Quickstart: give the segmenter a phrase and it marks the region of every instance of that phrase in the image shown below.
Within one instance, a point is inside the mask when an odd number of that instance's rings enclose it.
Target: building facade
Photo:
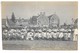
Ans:
[[[46,27],[50,26],[49,25],[49,20],[47,16],[46,16],[44,11],[43,13],[41,12],[37,19],[37,25],[41,27],[47,26]]]

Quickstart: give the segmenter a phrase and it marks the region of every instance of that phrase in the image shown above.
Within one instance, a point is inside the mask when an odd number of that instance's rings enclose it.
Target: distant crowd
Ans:
[[[24,29],[4,29],[2,32],[2,39],[5,40],[64,40],[62,41],[66,40],[65,41],[71,40],[71,36],[72,38],[73,33],[71,29],[63,29],[65,28],[57,29],[38,29],[36,30],[32,29],[28,29],[22,28]]]

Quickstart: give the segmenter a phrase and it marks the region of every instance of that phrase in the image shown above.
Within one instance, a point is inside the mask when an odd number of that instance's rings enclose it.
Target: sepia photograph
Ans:
[[[2,22],[1,20],[2,26],[1,25],[2,29],[2,49],[5,50],[78,50],[78,2],[76,1],[56,1],[50,2],[42,1],[38,2],[40,1],[36,1],[32,2],[34,1],[28,2],[30,1],[24,2],[16,2],[18,1],[11,2],[7,1],[7,2],[2,1],[1,4],[1,16],[2,16],[1,18]]]

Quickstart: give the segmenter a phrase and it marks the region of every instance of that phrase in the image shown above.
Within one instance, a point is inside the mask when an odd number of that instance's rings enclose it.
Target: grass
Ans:
[[[2,41],[3,43],[3,49],[6,50],[77,50],[77,42],[69,41],[52,41],[46,40],[48,41],[44,40],[36,40],[32,41],[28,40],[29,41],[23,40],[22,41],[20,40],[21,41],[17,40],[8,41],[10,40],[6,41]]]

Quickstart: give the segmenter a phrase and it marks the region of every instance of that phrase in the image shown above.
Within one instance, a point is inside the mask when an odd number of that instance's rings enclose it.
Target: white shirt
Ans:
[[[56,38],[57,38],[57,33],[52,32],[53,37]]]
[[[38,37],[42,37],[40,32],[39,34],[38,32]]]
[[[46,37],[46,32],[42,32],[42,36],[45,37]]]
[[[71,36],[71,33],[68,33],[68,38],[72,37]]]
[[[62,32],[59,34],[59,38],[62,38],[64,36]]]
[[[52,38],[51,33],[47,32],[47,38]]]

